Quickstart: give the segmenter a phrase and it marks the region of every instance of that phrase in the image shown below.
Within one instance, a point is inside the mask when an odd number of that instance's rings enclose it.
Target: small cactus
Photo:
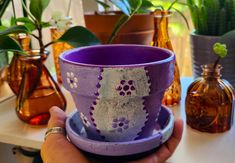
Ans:
[[[234,29],[235,29],[235,0],[187,0],[187,4],[189,8],[193,23],[197,34],[208,35],[212,35],[219,36],[224,34]]]

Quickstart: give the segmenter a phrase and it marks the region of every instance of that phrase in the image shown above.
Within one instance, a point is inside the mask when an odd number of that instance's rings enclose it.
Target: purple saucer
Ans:
[[[169,110],[166,106],[162,106],[158,120],[157,120],[155,129],[152,135],[148,137],[137,140],[122,142],[110,142],[98,141],[87,138],[87,135],[84,128],[79,115],[76,110],[75,112],[74,112],[67,118],[66,123],[66,129],[68,136],[72,143],[82,150],[83,150],[90,153],[107,156],[120,156],[131,155],[140,153],[148,151],[155,148],[159,146],[168,140],[171,135],[173,131],[174,123],[174,117],[170,109]]]

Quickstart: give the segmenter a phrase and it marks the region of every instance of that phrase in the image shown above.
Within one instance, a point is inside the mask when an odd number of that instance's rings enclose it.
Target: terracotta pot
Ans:
[[[133,44],[141,44],[150,45],[151,42],[153,37],[154,31],[154,18],[152,14],[136,14],[131,18],[127,24],[125,24],[112,43]],[[85,21],[86,27],[96,35],[102,42],[102,43],[106,43],[112,32],[115,25],[118,21],[122,13],[118,12],[109,12],[107,13],[85,13]]]

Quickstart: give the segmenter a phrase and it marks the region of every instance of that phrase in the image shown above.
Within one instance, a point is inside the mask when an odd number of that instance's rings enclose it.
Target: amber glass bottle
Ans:
[[[154,36],[151,45],[154,46],[155,46],[168,49],[173,51],[172,45],[169,37],[168,30],[168,19],[171,14],[172,13],[168,11],[164,11],[156,10],[154,14],[154,18],[155,30]],[[177,63],[175,65],[174,79],[173,82],[170,86],[166,91],[163,98],[162,103],[165,105],[175,105],[179,104],[181,97],[181,87],[179,69]]]
[[[220,75],[221,65],[217,66],[215,70],[214,70],[212,65],[203,65],[202,68],[203,69],[202,78],[199,78],[196,80],[188,87],[186,101],[186,110],[187,124],[193,128],[204,132],[208,132],[212,133],[223,132],[230,129],[232,124],[233,118],[233,109],[234,91],[231,85],[225,80],[221,79],[221,73]]]
[[[63,110],[65,110],[66,106],[66,102],[65,98],[57,84],[53,79],[46,67],[45,68],[44,62],[47,57],[47,53],[39,55],[37,50],[33,50],[30,55],[26,56],[19,56],[18,58],[21,63],[22,79],[18,91],[16,103],[16,112],[19,118],[25,122],[34,125],[40,125],[47,124],[50,116],[49,113],[49,109],[53,106],[57,106]]]

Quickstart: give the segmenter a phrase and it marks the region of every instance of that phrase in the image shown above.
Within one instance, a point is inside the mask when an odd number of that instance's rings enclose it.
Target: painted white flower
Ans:
[[[90,122],[89,122],[87,117],[81,112],[80,113],[80,118],[81,118],[83,123],[86,127],[90,127]]]
[[[76,88],[77,88],[77,85],[78,81],[77,76],[76,78],[73,72],[67,72],[67,83],[69,84],[70,88],[73,88],[71,89]]]

